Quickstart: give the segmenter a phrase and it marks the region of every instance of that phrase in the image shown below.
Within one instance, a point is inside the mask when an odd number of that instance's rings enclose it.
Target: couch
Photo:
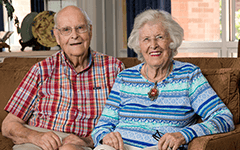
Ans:
[[[211,85],[223,101],[234,115],[235,130],[228,133],[218,134],[200,137],[193,139],[189,144],[189,150],[240,150],[240,126],[239,122],[240,116],[240,98],[239,91],[240,69],[240,58],[174,58],[177,60],[188,62],[195,64],[200,67],[203,73],[208,80]],[[7,102],[14,91],[26,73],[30,68],[34,64],[40,61],[45,58],[30,58],[10,57],[4,59],[3,63],[0,63],[0,127],[7,113],[3,110]],[[4,137],[0,133],[0,150],[9,150],[14,145],[10,139]],[[118,58],[125,64],[126,68],[131,67],[140,63],[136,58]]]

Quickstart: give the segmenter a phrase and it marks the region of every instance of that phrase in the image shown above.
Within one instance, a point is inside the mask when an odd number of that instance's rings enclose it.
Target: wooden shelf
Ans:
[[[22,52],[0,52],[0,58],[13,57],[46,57],[50,56],[58,51],[59,50],[51,50],[47,51],[28,51],[24,52],[26,51]]]

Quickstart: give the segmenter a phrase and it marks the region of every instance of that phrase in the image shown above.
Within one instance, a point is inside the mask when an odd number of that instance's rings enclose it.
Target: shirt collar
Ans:
[[[175,60],[172,60],[173,66],[172,70],[167,78],[171,79],[171,81],[174,75],[173,71],[174,73],[175,71]],[[139,74],[142,76],[141,71],[142,68],[145,63],[145,62],[142,63],[136,66],[139,67],[137,69]],[[162,80],[164,81],[167,79]]]
[[[76,72],[74,68],[67,57],[66,56],[66,55],[62,49],[60,52],[62,60],[62,64],[65,66],[67,66],[71,68],[73,70],[75,71],[73,72]],[[93,62],[92,51],[90,47],[89,46],[88,52],[88,56],[89,62],[87,66],[86,65],[86,69],[85,67],[82,72],[83,72],[89,69],[91,66]]]

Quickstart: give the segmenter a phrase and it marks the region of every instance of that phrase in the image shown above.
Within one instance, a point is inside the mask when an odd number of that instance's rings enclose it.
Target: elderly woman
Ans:
[[[126,69],[119,74],[115,82],[98,123],[92,133],[92,137],[96,146],[103,144],[110,146],[115,149],[124,149],[152,147],[161,150],[167,150],[187,149],[187,145],[193,138],[206,135],[227,132],[234,129],[234,125],[231,113],[209,84],[201,72],[200,68],[192,64],[173,60],[173,58],[177,53],[177,49],[181,44],[183,37],[183,30],[177,22],[173,20],[170,14],[164,11],[152,10],[150,9],[138,15],[135,19],[134,27],[129,38],[128,45],[130,48],[134,49],[142,63],[131,68]],[[197,116],[201,116],[203,123],[197,123]]]

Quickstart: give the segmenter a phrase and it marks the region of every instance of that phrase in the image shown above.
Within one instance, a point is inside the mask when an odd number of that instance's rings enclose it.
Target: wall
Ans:
[[[123,31],[124,33],[123,26],[124,26],[123,21],[123,12],[122,8],[123,2],[124,0],[93,0],[89,1],[85,0],[78,1],[78,6],[82,8],[86,11],[90,18],[93,22],[93,39],[91,43],[91,47],[96,50],[100,52],[105,53],[112,56],[119,57],[125,57],[127,56],[126,49],[124,49],[123,36]]]

